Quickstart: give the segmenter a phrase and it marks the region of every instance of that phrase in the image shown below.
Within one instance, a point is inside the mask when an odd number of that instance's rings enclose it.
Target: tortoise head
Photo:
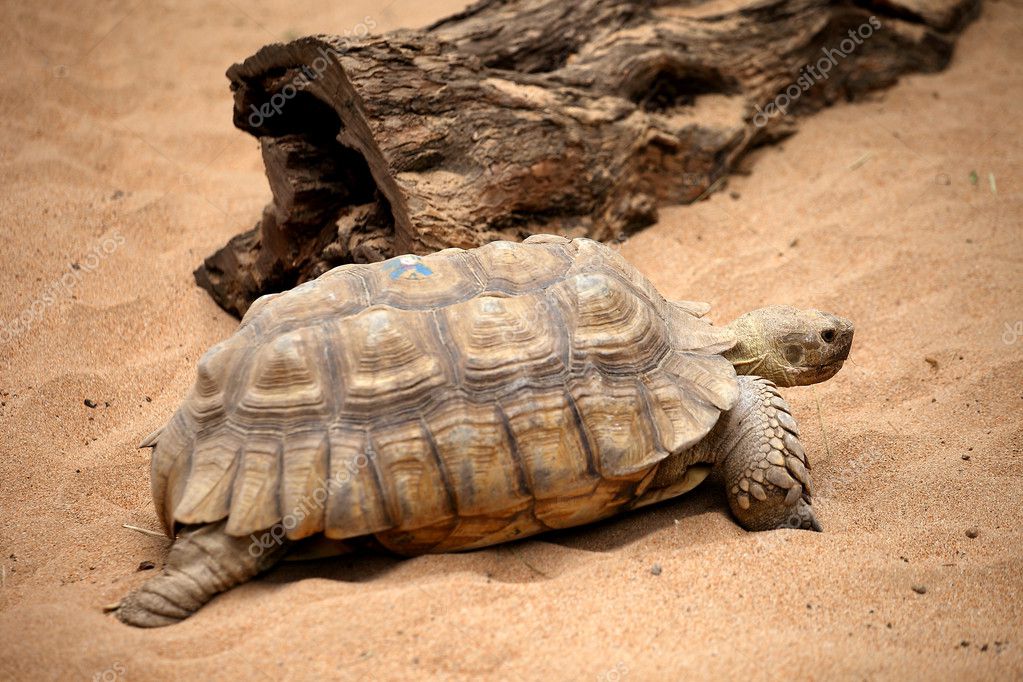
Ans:
[[[737,344],[723,355],[734,365],[738,374],[760,376],[771,380],[779,386],[807,385],[825,381],[837,373],[849,355],[854,333],[853,324],[848,320],[829,313],[811,309],[804,310],[789,306],[768,306],[743,315],[729,325],[737,337]]]

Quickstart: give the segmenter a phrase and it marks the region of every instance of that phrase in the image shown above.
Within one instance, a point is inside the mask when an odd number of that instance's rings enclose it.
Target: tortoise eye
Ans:
[[[836,336],[836,332],[834,328],[829,328],[820,332],[820,336],[822,340],[826,343],[831,343],[835,340]]]

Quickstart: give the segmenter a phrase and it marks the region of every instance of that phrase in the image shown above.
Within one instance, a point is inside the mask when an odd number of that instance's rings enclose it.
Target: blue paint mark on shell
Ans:
[[[388,271],[390,279],[395,280],[417,280],[424,279],[434,274],[432,270],[424,263],[420,257],[413,255],[405,255],[392,259],[384,265],[385,270]]]

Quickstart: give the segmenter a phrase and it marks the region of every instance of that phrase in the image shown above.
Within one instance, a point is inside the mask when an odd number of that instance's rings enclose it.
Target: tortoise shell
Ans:
[[[335,540],[370,535],[389,548],[407,554],[472,548],[606,517],[634,501],[653,480],[660,462],[700,441],[738,397],[735,370],[720,354],[735,344],[733,334],[700,321],[698,304],[672,305],[612,249],[591,240],[536,235],[522,243],[494,242],[473,250],[448,249],[425,257],[405,256],[370,265],[343,265],[286,293],[264,296],[253,304],[236,333],[200,358],[195,386],[169,423],[143,444],[153,446],[152,483],[155,506],[169,534],[179,525],[227,521],[226,532],[239,537],[281,524],[291,540],[320,533]]]

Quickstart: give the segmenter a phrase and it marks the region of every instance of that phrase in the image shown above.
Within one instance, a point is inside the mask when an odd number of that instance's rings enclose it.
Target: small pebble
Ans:
[[[979,529],[975,527],[966,530],[965,533],[966,537],[973,539],[978,537],[980,533]]]
[[[971,457],[970,455],[965,455],[965,454],[961,456],[961,459],[965,461],[970,461]]]
[[[927,590],[926,586],[922,585],[913,585],[912,590],[918,594],[926,594]]]
[[[730,190],[729,195],[733,200],[738,200],[741,196],[739,192],[735,191],[731,191]]]
[[[87,398],[83,400],[84,406],[94,409],[97,407],[97,403],[91,399]]]
[[[155,568],[154,562],[146,560],[148,561],[143,561],[138,565],[137,571],[142,571],[151,570]]]
[[[960,646],[966,648],[964,647],[968,647],[970,643],[968,640],[963,640],[960,642]]]
[[[658,564],[653,564],[650,570],[651,574],[655,576],[661,575],[662,571],[662,567]]]
[[[925,356],[924,360],[934,369],[937,369],[939,365],[938,360],[930,356]]]

